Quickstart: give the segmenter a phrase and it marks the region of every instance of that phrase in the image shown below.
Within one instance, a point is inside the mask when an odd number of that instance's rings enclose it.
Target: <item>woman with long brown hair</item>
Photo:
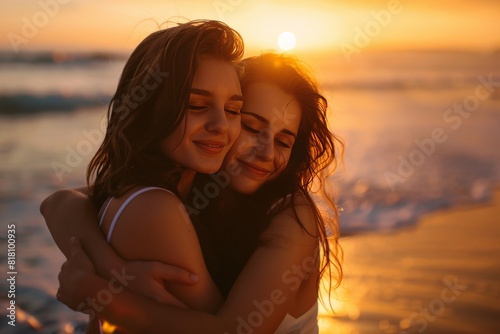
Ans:
[[[193,272],[199,272],[200,282],[193,286],[170,283],[168,288],[182,303],[191,308],[210,311],[215,310],[222,300],[205,267],[195,231],[191,224],[186,224],[186,213],[181,201],[188,194],[195,173],[214,173],[220,168],[224,157],[241,130],[240,111],[242,104],[242,96],[236,65],[243,55],[243,42],[239,34],[220,21],[193,21],[153,33],[143,40],[133,52],[126,63],[108,110],[108,124],[104,140],[88,167],[88,192],[94,205],[101,210],[101,229],[108,234],[108,242],[126,259],[150,259],[182,265]],[[68,241],[58,236],[65,231],[61,228],[50,228],[55,240],[68,257]],[[94,244],[96,237],[84,247],[109,261],[110,257]],[[138,219],[142,225],[135,224]]]

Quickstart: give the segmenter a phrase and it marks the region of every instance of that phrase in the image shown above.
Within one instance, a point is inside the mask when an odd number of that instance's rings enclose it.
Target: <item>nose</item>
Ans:
[[[219,135],[220,134],[226,134],[228,130],[228,123],[224,107],[213,107],[208,114],[208,119],[206,124],[206,128],[208,132]]]
[[[275,152],[275,145],[273,135],[268,128],[267,131],[263,131],[259,136],[257,141],[256,150],[256,155],[260,160],[267,161],[273,161]]]

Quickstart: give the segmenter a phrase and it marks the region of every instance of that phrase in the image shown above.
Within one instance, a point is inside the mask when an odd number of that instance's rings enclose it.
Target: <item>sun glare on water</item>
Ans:
[[[282,32],[279,36],[277,41],[279,48],[283,51],[287,51],[291,50],[295,47],[296,43],[296,39],[294,34],[290,32]]]

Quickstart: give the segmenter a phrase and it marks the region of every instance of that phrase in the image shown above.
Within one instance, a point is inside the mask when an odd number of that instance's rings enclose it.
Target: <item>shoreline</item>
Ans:
[[[344,253],[344,281],[332,299],[336,315],[332,317],[324,314],[320,316],[320,333],[456,333],[500,333],[500,242],[500,188],[495,188],[491,202],[449,208],[424,215],[415,226],[388,233],[369,233],[340,238]]]

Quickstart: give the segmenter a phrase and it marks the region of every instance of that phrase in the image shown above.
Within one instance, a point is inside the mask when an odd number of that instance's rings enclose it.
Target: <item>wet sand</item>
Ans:
[[[334,301],[336,317],[320,316],[320,333],[500,333],[500,190],[496,189],[493,201],[488,204],[450,209],[425,216],[416,227],[388,234],[369,234],[346,237],[341,241],[345,254],[344,264],[345,280]]]

